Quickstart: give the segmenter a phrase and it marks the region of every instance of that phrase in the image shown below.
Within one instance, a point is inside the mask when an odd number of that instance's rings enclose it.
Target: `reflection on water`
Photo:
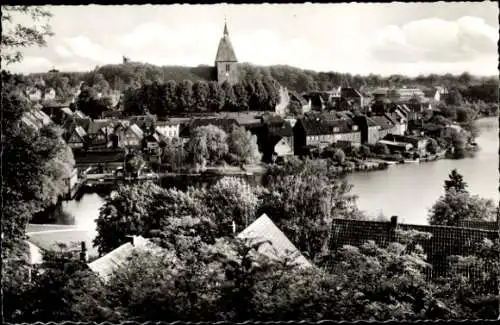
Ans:
[[[472,193],[486,198],[490,198],[498,202],[498,142],[498,118],[488,118],[477,121],[481,133],[477,140],[481,149],[474,158],[468,158],[460,160],[443,160],[420,164],[396,165],[386,170],[352,174],[347,176],[347,180],[354,185],[352,192],[359,196],[358,206],[369,214],[375,216],[382,212],[387,216],[396,215],[404,222],[415,224],[426,224],[428,210],[442,193],[443,184],[450,171],[455,167],[463,175]],[[52,216],[56,223],[67,224],[75,224],[83,228],[95,232],[95,224],[94,220],[98,217],[100,208],[103,204],[108,191],[99,194],[93,193],[84,194],[80,199],[62,203],[59,209],[52,211]],[[215,176],[201,180],[187,177],[174,178],[162,180],[161,185],[165,187],[175,187],[184,190],[190,185],[206,185],[214,182],[219,178]],[[250,183],[259,183],[259,179],[252,178]]]

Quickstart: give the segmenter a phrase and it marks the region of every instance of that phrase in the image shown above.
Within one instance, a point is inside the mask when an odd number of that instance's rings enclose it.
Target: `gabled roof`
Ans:
[[[111,133],[114,126],[114,122],[110,120],[106,119],[97,119],[90,122],[88,127],[87,132],[89,135],[93,135],[98,133],[101,130],[108,133]]]
[[[499,221],[495,221],[475,220],[463,220],[459,222],[458,226],[462,227],[478,229],[486,230],[491,231],[498,231],[500,227],[500,218]]]
[[[140,139],[142,139],[144,137],[144,133],[140,127],[136,124],[131,124],[129,128],[131,132],[132,132]]]
[[[312,117],[299,119],[305,130],[306,136],[317,135],[325,135],[339,133],[346,133],[353,132],[352,127],[356,123],[351,119],[339,119],[335,117],[328,118],[317,116],[319,117]],[[338,128],[338,131],[335,131],[335,128]]]
[[[215,62],[237,62],[237,59],[231,43],[227,29],[227,25],[225,23],[224,30],[224,34],[219,43],[219,44],[216,56]]]
[[[87,134],[84,129],[80,126],[76,126],[74,130],[78,135],[79,136],[83,139],[83,138],[87,136]]]
[[[378,125],[380,125],[383,130],[392,128],[394,126],[389,119],[385,116],[372,116],[371,119]]]
[[[109,278],[116,269],[127,262],[127,261],[132,255],[136,249],[151,251],[159,251],[162,249],[160,247],[153,243],[151,241],[140,236],[134,236],[133,243],[127,243],[122,245],[114,250],[94,261],[88,264],[88,266],[92,271],[96,273],[104,280],[108,280]]]
[[[270,244],[266,243],[259,247],[259,252],[271,258],[278,258],[287,257],[291,258],[293,262],[303,267],[311,267],[312,265],[300,252],[294,245],[272,221],[266,214],[263,214],[239,234],[238,234],[237,238],[250,240],[251,244],[269,240]]]
[[[431,233],[432,237],[430,239],[420,241],[428,260],[433,266],[432,272],[427,273],[428,278],[445,273],[448,263],[446,259],[452,255],[460,255],[465,256],[473,253],[474,249],[474,244],[480,242],[485,238],[493,240],[498,237],[498,230],[492,231],[488,231],[479,229],[444,226],[416,225],[404,224],[398,224],[399,229],[407,231],[412,230]],[[394,229],[390,222],[358,220],[344,219],[333,219],[332,226],[330,248],[333,252],[345,245],[360,246],[370,240],[372,240],[380,246],[385,247],[392,241],[391,237],[394,233]],[[331,267],[335,266],[334,262]]]

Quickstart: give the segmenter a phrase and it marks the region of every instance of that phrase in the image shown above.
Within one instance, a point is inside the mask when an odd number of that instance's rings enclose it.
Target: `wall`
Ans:
[[[216,62],[217,74],[217,78],[218,82],[222,84],[223,83],[227,80],[231,85],[236,84],[238,81],[238,73],[237,66],[236,62]],[[230,70],[227,76],[226,75],[226,64],[229,64]]]

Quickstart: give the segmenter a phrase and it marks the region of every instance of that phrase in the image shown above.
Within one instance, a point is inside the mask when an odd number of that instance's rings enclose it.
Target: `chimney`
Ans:
[[[398,221],[398,217],[396,216],[392,216],[390,222],[390,235],[389,233],[390,238],[390,242],[394,242],[396,239],[396,229],[398,224],[397,219]]]
[[[87,251],[86,244],[83,240],[81,243],[81,245],[80,260],[86,263],[88,258],[87,257]]]

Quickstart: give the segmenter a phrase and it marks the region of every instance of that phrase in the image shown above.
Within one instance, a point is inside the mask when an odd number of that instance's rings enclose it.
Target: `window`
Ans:
[[[226,64],[226,72],[229,72],[230,70],[230,64]]]

